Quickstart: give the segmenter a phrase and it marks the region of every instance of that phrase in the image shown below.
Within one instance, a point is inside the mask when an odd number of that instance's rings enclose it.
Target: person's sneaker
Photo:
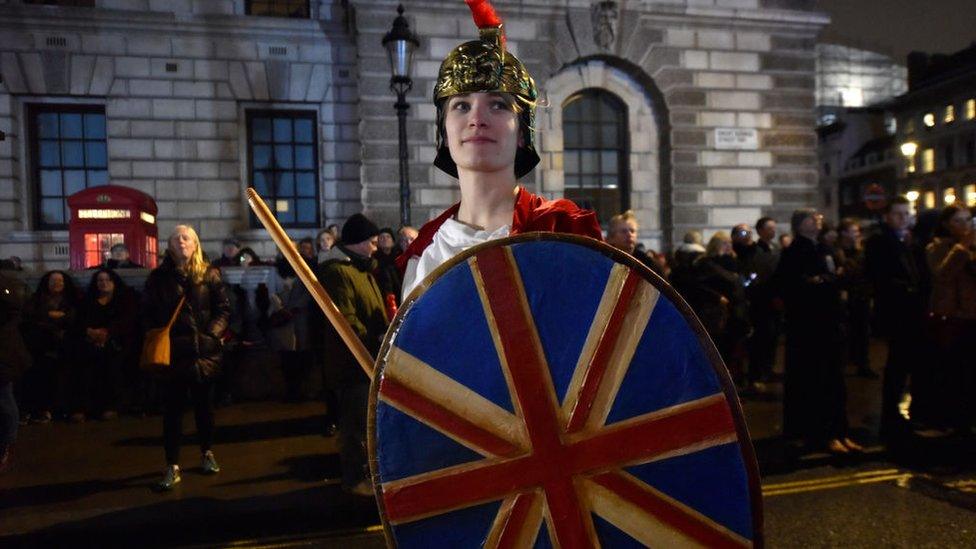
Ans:
[[[77,412],[70,415],[69,419],[70,423],[74,423],[76,424],[81,423],[85,423],[86,417],[84,413]]]
[[[220,468],[218,464],[215,459],[213,452],[208,450],[202,456],[202,469],[203,473],[211,475],[216,474],[220,472]]]
[[[167,468],[162,480],[157,483],[156,486],[159,490],[166,491],[170,491],[174,489],[176,485],[180,483],[181,481],[180,469],[178,465],[169,465]]]
[[[19,416],[19,420],[18,422],[20,426],[26,426],[32,422],[33,420],[31,414],[27,413],[26,414],[22,414]]]
[[[46,424],[51,422],[53,418],[51,411],[42,411],[33,421],[40,424]]]
[[[118,418],[118,413],[113,410],[106,410],[101,415],[101,419],[104,421],[110,421],[114,420]]]
[[[363,497],[368,497],[372,498],[375,494],[372,486],[369,481],[364,479],[354,486],[347,491],[352,494]]]

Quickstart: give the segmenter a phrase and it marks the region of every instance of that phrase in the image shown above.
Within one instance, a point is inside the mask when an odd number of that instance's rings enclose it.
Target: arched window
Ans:
[[[615,214],[630,209],[629,192],[628,140],[626,106],[620,99],[608,92],[598,89],[586,89],[570,97],[563,106],[565,197],[574,201],[582,207],[595,210],[601,223],[605,223]]]

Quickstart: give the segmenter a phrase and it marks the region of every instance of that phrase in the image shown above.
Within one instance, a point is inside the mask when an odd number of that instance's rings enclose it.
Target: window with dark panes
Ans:
[[[29,136],[37,224],[39,228],[50,229],[65,228],[70,218],[70,211],[67,205],[67,197],[83,189],[108,183],[106,128],[106,119],[103,106],[55,105],[31,105],[28,109],[30,123]]]
[[[250,183],[266,201],[281,224],[286,227],[317,227],[319,223],[319,204],[316,117],[314,112],[298,111],[250,111],[248,115],[248,150]],[[255,228],[261,225],[251,213],[251,223]]]
[[[629,209],[628,128],[625,104],[618,98],[604,90],[590,89],[572,96],[563,106],[563,117],[565,196],[584,208],[595,210],[601,223],[607,222],[612,216]]]
[[[309,4],[308,0],[248,0],[246,3],[246,15],[278,17],[305,18],[309,18]]]
[[[25,5],[26,4],[51,5],[62,6],[94,7],[94,0],[24,0]]]

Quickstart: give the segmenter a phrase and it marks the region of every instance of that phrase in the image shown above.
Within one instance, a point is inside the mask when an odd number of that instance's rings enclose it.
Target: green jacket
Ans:
[[[330,254],[317,268],[317,276],[339,310],[374,358],[380,349],[389,322],[382,295],[373,274],[377,262],[370,258],[364,258],[337,245]],[[336,331],[327,323],[324,343],[326,362],[326,382],[331,385],[368,382],[368,379]]]

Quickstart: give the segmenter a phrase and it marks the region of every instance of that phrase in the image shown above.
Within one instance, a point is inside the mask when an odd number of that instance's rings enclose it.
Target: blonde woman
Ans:
[[[149,274],[145,287],[142,313],[146,329],[164,326],[180,303],[182,296],[186,299],[171,330],[171,368],[161,378],[164,401],[164,421],[163,436],[167,465],[164,477],[156,486],[162,490],[171,490],[180,482],[179,453],[182,436],[182,419],[189,395],[193,403],[201,453],[202,469],[205,474],[216,474],[220,470],[211,449],[214,430],[213,382],[221,366],[221,338],[225,332],[230,314],[230,304],[218,269],[209,267],[203,256],[199,238],[191,226],[177,225],[171,234],[163,263]]]

